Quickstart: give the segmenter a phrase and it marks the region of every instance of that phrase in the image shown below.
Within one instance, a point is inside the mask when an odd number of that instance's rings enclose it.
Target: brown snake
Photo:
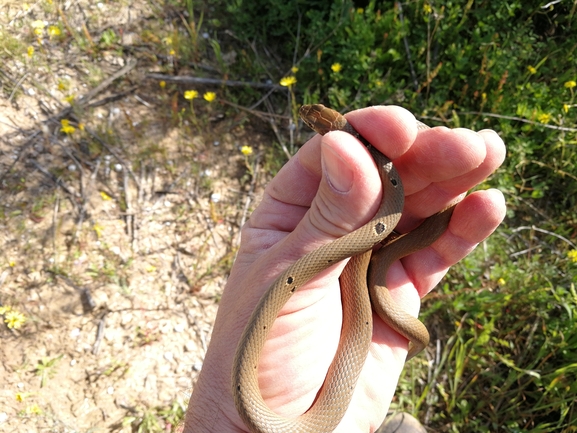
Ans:
[[[418,353],[428,344],[429,336],[427,329],[420,321],[397,306],[386,288],[385,279],[388,268],[394,261],[432,244],[445,230],[450,220],[454,205],[430,217],[414,230],[393,240],[373,255],[372,248],[387,238],[399,221],[404,203],[404,193],[400,177],[389,159],[378,151],[351,126],[342,115],[319,104],[302,106],[299,114],[306,124],[321,135],[337,129],[352,134],[367,147],[376,163],[383,186],[383,199],[375,217],[365,225],[350,233],[303,256],[279,276],[259,301],[248,322],[237,347],[232,369],[232,390],[238,413],[252,433],[312,433],[331,432],[337,427],[349,405],[357,381],[367,356],[373,332],[371,307],[392,329],[411,341],[408,358]],[[343,314],[341,336],[337,351],[323,384],[312,407],[304,414],[294,419],[281,417],[268,408],[261,395],[258,383],[258,365],[263,346],[279,312],[295,291],[323,270],[348,257],[352,257],[340,278]],[[419,129],[429,129],[426,125],[418,122]],[[370,260],[370,271],[366,273]]]

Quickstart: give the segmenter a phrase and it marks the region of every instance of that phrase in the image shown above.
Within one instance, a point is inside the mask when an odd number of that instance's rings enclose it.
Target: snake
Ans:
[[[248,320],[238,344],[232,366],[232,392],[238,413],[249,430],[254,433],[321,433],[334,431],[348,408],[358,379],[368,354],[373,331],[373,311],[395,331],[410,341],[407,360],[420,352],[429,342],[429,334],[424,324],[395,303],[386,287],[385,277],[391,264],[401,258],[430,245],[442,235],[448,226],[455,205],[450,206],[424,220],[417,228],[406,234],[394,235],[393,231],[401,217],[404,204],[404,193],[402,181],[392,161],[374,147],[338,112],[319,104],[301,106],[299,114],[304,123],[321,135],[337,130],[344,131],[358,139],[369,151],[376,164],[383,188],[383,197],[375,216],[361,227],[304,255],[279,275],[260,299]],[[258,366],[263,346],[280,310],[297,290],[323,270],[347,258],[351,258],[340,276],[341,300],[343,312],[341,334],[337,350],[323,383],[312,406],[303,414],[294,418],[281,417],[269,408],[262,397],[258,382]],[[417,121],[418,130],[430,129],[426,124]],[[375,253],[372,248],[381,243],[386,244]]]

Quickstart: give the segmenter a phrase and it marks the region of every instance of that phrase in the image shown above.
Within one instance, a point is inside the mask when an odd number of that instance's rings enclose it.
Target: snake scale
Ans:
[[[365,145],[376,163],[383,187],[383,199],[374,218],[363,226],[303,256],[280,275],[263,295],[248,321],[238,345],[232,368],[232,391],[238,413],[252,433],[314,433],[331,432],[337,427],[349,405],[357,381],[367,356],[373,331],[372,309],[392,328],[410,341],[409,358],[421,351],[428,344],[429,335],[425,326],[417,319],[398,307],[392,299],[386,287],[385,279],[388,268],[395,261],[433,243],[445,230],[450,220],[454,205],[430,217],[414,230],[391,241],[374,255],[371,248],[387,238],[399,221],[404,203],[404,192],[399,174],[389,159],[378,151],[351,126],[342,115],[320,104],[301,106],[300,116],[307,125],[320,134],[335,130],[347,131]],[[312,407],[300,417],[290,419],[279,416],[268,407],[261,396],[258,383],[258,366],[261,352],[268,334],[279,312],[294,292],[323,270],[348,257],[351,258],[340,278],[343,314],[341,336],[336,354],[330,366],[325,380]],[[418,122],[418,129],[429,129],[424,123]]]

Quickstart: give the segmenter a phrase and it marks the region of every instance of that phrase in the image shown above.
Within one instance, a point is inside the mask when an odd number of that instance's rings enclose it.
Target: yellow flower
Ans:
[[[102,191],[101,190],[100,194],[103,200],[109,201],[107,200],[112,200],[112,199],[106,192]]]
[[[21,313],[17,311],[13,310],[6,313],[5,316],[4,320],[7,325],[8,328],[13,329],[18,329],[25,323],[26,319],[26,317]]]
[[[540,122],[545,124],[549,122],[551,118],[551,115],[547,113],[543,113],[538,116],[539,123]]]
[[[157,268],[154,266],[149,264],[146,268],[146,271],[150,273],[155,272]]]
[[[49,26],[48,31],[49,36],[51,37],[55,37],[60,35],[61,33],[60,28],[57,26]]]
[[[375,83],[375,84],[377,87],[381,87],[383,86],[383,82],[381,80],[377,80]]]
[[[31,393],[23,392],[17,392],[15,396],[15,397],[18,402],[23,402],[30,394]]]
[[[207,92],[205,93],[204,93],[203,97],[206,101],[211,102],[215,100],[216,98],[216,93],[212,92]]]
[[[65,97],[65,101],[71,104],[74,102],[75,98],[75,96],[73,95],[69,95]]]
[[[58,82],[58,88],[60,91],[64,91],[69,89],[69,83],[68,81],[63,79],[59,79]]]
[[[535,74],[537,71],[535,67],[531,66],[527,66],[527,69],[530,74]]]
[[[85,124],[81,122],[78,125],[79,129],[82,131],[86,130],[85,129]]]
[[[74,132],[76,128],[74,126],[70,125],[70,123],[68,119],[62,119],[61,122],[62,127],[61,127],[60,131],[66,134],[70,134]]]
[[[166,86],[166,82],[163,80],[159,82],[159,85],[163,90]]]
[[[573,80],[571,80],[564,83],[564,87],[571,89],[577,86],[577,82]]]
[[[27,54],[30,59],[33,55],[34,53],[34,47],[32,46],[28,46],[27,50]]]
[[[35,403],[30,406],[26,407],[25,412],[26,414],[31,415],[38,415],[42,414],[42,411],[38,405],[38,404]]]
[[[163,42],[167,45],[172,45],[172,37],[165,37],[163,40]]]
[[[254,152],[253,151],[252,147],[246,145],[241,147],[241,153],[246,156],[250,155]]]
[[[10,267],[15,267],[16,263],[14,261],[10,261],[9,264]]]
[[[431,8],[430,4],[427,3],[423,5],[423,10],[425,13],[426,14],[430,14],[432,11],[432,6]]]
[[[174,56],[176,53],[174,49],[172,49],[169,51],[169,55]]]
[[[30,9],[30,5],[28,3],[24,3],[22,6],[24,11],[26,12]]]
[[[573,249],[573,250],[568,251],[567,255],[570,260],[574,263],[577,263],[577,249]]]
[[[292,76],[288,76],[283,78],[280,80],[280,85],[285,87],[289,87],[297,83],[296,77]]]
[[[335,63],[331,65],[331,70],[336,73],[340,72],[342,69],[342,65],[339,63]]]
[[[184,92],[184,98],[188,100],[191,100],[197,98],[199,93],[195,90],[188,90]]]
[[[0,306],[0,315],[3,315],[12,310],[10,306]]]
[[[487,97],[487,95],[484,91],[481,96],[482,96],[482,100],[485,101],[486,101]]]
[[[299,68],[297,66],[293,66],[291,69],[291,72],[294,74],[299,71],[298,70]]]
[[[501,278],[499,278],[497,282],[500,286],[504,286],[506,283],[505,279]]]
[[[568,113],[570,107],[571,106],[567,104],[563,104],[563,111],[566,113]]]
[[[103,234],[104,227],[97,223],[93,225],[93,230],[94,230],[96,234],[98,239],[100,239],[102,236],[102,232]],[[106,193],[101,192],[101,197],[103,194],[106,195],[108,197],[106,194]]]
[[[362,14],[364,11],[364,9],[362,8],[357,8],[357,12],[358,14]]]

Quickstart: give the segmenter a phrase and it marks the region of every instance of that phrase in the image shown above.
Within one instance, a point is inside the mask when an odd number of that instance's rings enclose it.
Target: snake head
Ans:
[[[299,114],[304,123],[316,132],[322,135],[326,134],[328,132],[336,130],[343,130],[347,124],[346,118],[339,113],[320,104],[312,104],[310,105],[303,105],[299,110]]]

